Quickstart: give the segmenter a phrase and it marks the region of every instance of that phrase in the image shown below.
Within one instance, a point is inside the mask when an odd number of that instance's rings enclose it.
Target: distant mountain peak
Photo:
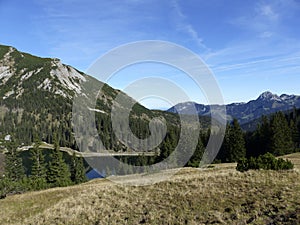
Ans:
[[[265,92],[263,92],[258,98],[258,100],[281,100],[279,96],[275,94],[271,93],[273,92],[267,91]]]
[[[288,100],[292,99],[296,97],[296,95],[291,95],[283,94],[279,96],[281,97],[280,98],[283,100]]]
[[[226,109],[228,118],[230,120],[233,118],[237,118],[241,124],[247,123],[252,120],[259,118],[263,115],[267,115],[279,111],[284,111],[289,110],[295,107],[300,108],[300,96],[283,94],[279,96],[269,91],[265,91],[256,100],[252,100],[248,102],[244,103],[233,103],[226,105]],[[180,103],[173,107],[168,110],[170,112],[184,114],[193,114],[193,111],[189,103]],[[196,102],[195,106],[199,116],[210,116],[210,109],[209,105],[197,104]]]
[[[271,102],[275,101],[280,102],[293,100],[294,99],[298,97],[295,95],[282,94],[279,96],[276,94],[271,93],[273,92],[267,91],[263,93],[256,99],[258,100],[267,101],[271,101]]]

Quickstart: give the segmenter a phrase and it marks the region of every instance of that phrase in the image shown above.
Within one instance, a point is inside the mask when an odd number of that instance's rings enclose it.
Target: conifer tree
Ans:
[[[195,151],[193,155],[189,161],[188,164],[188,166],[195,167],[199,167],[201,161],[203,156],[203,154],[205,150],[205,148],[201,139],[202,138],[199,138],[197,146]]]
[[[290,123],[290,127],[292,138],[294,145],[295,148],[298,148],[300,143],[299,144],[300,140],[300,136],[298,128],[296,122],[293,120],[291,120]]]
[[[257,137],[255,141],[256,143],[256,150],[259,152],[256,155],[264,154],[268,152],[270,152],[271,144],[271,128],[269,120],[266,116],[262,116],[262,121],[260,125],[258,127],[256,133]]]
[[[82,157],[78,157],[73,153],[71,161],[70,169],[71,175],[71,179],[73,183],[77,184],[85,182],[87,180],[85,174],[85,170],[83,162],[83,158]]]
[[[227,162],[228,161],[227,156],[227,152],[229,148],[230,140],[229,140],[231,128],[231,125],[228,123],[227,123],[225,132],[223,142],[220,150],[216,158],[218,159],[216,160],[219,160],[223,162]]]
[[[13,141],[6,143],[6,147],[8,151],[6,154],[5,161],[5,175],[9,180],[14,181],[18,181],[23,180],[21,179],[25,177],[24,166],[23,168],[22,158],[21,158],[19,153],[17,150],[17,144]]]
[[[147,166],[148,162],[147,157],[143,154],[142,154],[138,156],[136,160],[137,167],[138,166],[140,166],[139,170],[141,170],[138,172],[145,172],[143,167],[146,166]],[[128,167],[127,160],[124,162],[124,166]],[[126,170],[128,169],[127,167]],[[124,171],[124,168],[123,169]]]
[[[246,156],[246,152],[244,134],[237,120],[235,119],[234,119],[231,125],[228,125],[226,131],[224,139],[224,142],[221,151],[219,155],[222,157],[221,160],[227,162],[236,162],[241,158],[242,158]]]
[[[32,164],[31,169],[31,174],[30,179],[31,177],[32,184],[34,187],[34,189],[42,189],[46,187],[47,179],[47,172],[46,163],[42,151],[39,147],[41,143],[40,141],[36,139],[33,147],[30,151]]]
[[[54,139],[54,148],[50,156],[49,168],[48,173],[48,182],[53,186],[67,186],[71,184],[72,183],[70,177],[70,171],[68,166],[65,162],[63,158],[62,152],[59,149],[59,143],[57,139],[57,135],[55,133],[53,137]]]
[[[283,113],[282,112],[278,112],[272,117],[271,122],[271,153],[272,153],[277,156],[287,154],[293,152],[294,148],[293,149],[292,134],[287,121]]]
[[[246,152],[245,143],[244,134],[236,118],[233,121],[232,128],[232,132],[230,136],[231,146],[230,152],[229,161],[236,162],[241,158],[245,157],[246,156]]]

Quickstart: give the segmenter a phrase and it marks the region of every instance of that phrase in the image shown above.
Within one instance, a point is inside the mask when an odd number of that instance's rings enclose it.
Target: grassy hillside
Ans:
[[[221,224],[300,224],[300,164],[296,163],[296,168],[292,171],[250,171],[242,174],[234,170],[235,164],[227,164],[217,165],[213,168],[203,170],[186,168],[177,173],[174,177],[167,181],[148,186],[130,186],[118,185],[106,180],[94,180],[81,185],[64,188],[58,188],[12,196],[8,196],[6,199],[0,200],[0,209],[1,213],[0,224],[208,224],[212,223]],[[300,162],[300,153],[287,156],[291,161]],[[163,174],[152,174],[151,176],[160,176]],[[139,178],[131,175],[131,180]]]

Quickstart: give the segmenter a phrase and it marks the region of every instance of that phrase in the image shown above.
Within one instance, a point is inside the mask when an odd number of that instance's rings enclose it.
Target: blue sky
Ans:
[[[13,46],[20,50],[39,56],[60,58],[63,63],[69,64],[82,71],[86,71],[95,60],[110,50],[120,45],[130,42],[145,40],[161,40],[173,42],[189,49],[198,54],[214,73],[226,103],[248,101],[255,98],[264,91],[268,90],[278,94],[300,94],[300,0],[249,1],[211,0],[212,1],[194,0],[181,1],[163,0],[144,1],[140,0],[107,1],[101,0],[78,1],[74,0],[30,0],[26,1],[16,0],[0,0],[0,43]],[[206,104],[205,94],[201,93],[189,78],[181,72],[168,66],[161,66],[148,64],[128,67],[108,81],[114,88],[124,89],[130,82],[144,76],[161,76],[176,82],[186,91],[192,100]],[[149,108],[163,108],[169,106],[161,101],[144,102]]]

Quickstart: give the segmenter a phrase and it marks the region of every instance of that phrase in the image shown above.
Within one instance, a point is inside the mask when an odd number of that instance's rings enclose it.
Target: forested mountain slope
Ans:
[[[57,134],[60,146],[78,149],[78,143],[76,143],[72,126],[72,106],[74,97],[85,96],[87,92],[83,84],[90,82],[97,82],[103,85],[101,90],[98,95],[96,107],[88,109],[95,112],[95,120],[98,133],[106,149],[111,149],[115,151],[125,151],[130,150],[123,143],[119,141],[113,131],[111,121],[111,112],[116,96],[122,95],[127,102],[133,105],[130,115],[130,128],[137,137],[143,139],[151,135],[149,128],[149,124],[150,120],[156,117],[166,121],[168,129],[168,133],[178,133],[180,126],[179,116],[175,114],[162,111],[152,111],[135,102],[135,100],[120,91],[98,81],[94,78],[83,73],[70,66],[63,64],[59,59],[51,58],[42,58],[21,52],[12,47],[0,45],[0,141],[12,138],[21,145],[31,145],[34,141],[34,137],[37,135],[39,140],[48,143],[53,143],[53,135]],[[89,150],[95,150],[89,140],[81,140],[80,144]],[[201,119],[201,127],[208,127],[210,120],[207,116]]]
[[[70,66],[62,64],[59,59],[43,58],[20,52],[13,47],[5,46],[0,46],[0,139],[11,136],[20,143],[29,144],[33,141],[34,135],[37,134],[41,140],[52,144],[53,134],[57,133],[60,141],[60,145],[77,149],[71,125],[72,111],[72,105],[74,96],[85,94],[80,83],[93,80],[95,79],[77,70]],[[113,99],[121,92],[104,84],[98,99],[95,114],[100,136],[103,138],[107,148],[121,148],[111,135],[110,114]],[[149,119],[154,116],[153,112],[136,103],[131,113],[131,117],[145,125],[140,129],[147,129],[146,124]],[[130,102],[135,101],[124,94]]]

